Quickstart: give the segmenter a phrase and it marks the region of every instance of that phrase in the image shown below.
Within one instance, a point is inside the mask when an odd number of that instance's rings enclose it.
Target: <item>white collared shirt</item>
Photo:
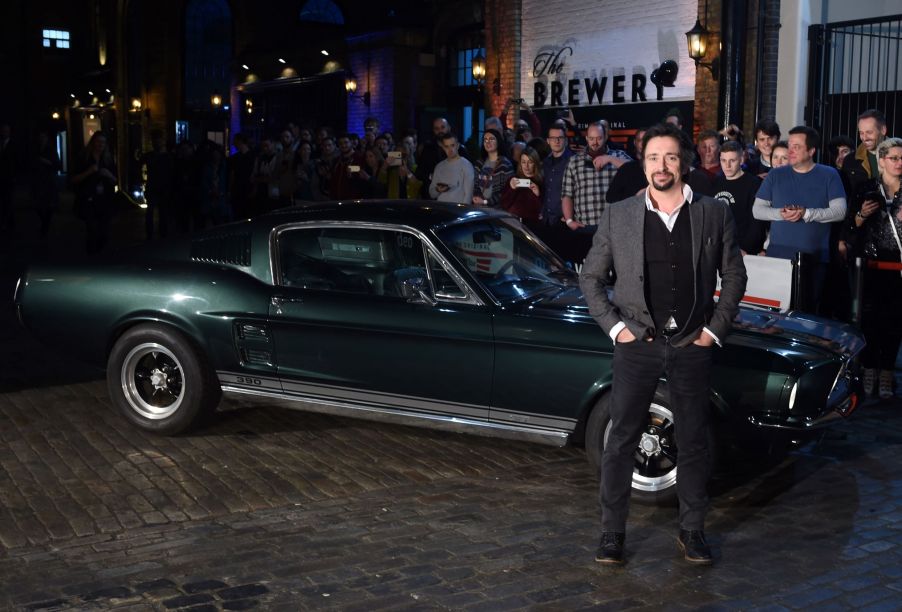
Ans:
[[[656,213],[665,225],[668,231],[672,232],[678,217],[680,211],[686,203],[692,200],[693,196],[693,192],[689,185],[684,183],[683,186],[683,194],[684,198],[682,203],[674,209],[672,213],[668,214],[656,208],[649,194],[649,189],[645,190],[645,203],[648,210]]]

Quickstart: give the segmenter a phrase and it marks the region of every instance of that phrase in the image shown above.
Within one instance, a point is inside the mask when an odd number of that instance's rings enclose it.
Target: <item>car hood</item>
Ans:
[[[733,328],[734,332],[741,332],[759,334],[789,342],[794,342],[828,350],[835,354],[852,357],[864,348],[865,342],[862,333],[851,325],[801,312],[778,313],[744,308],[740,308],[740,312],[734,321]],[[541,295],[529,302],[529,307],[533,315],[558,316],[566,316],[571,319],[582,319],[591,320],[587,306],[580,290],[576,287],[569,287],[554,294]]]

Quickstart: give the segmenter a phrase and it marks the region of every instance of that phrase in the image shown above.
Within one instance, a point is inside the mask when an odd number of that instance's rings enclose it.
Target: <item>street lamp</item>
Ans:
[[[222,98],[218,91],[214,91],[211,97],[211,105],[213,106],[214,110],[218,110],[222,104]]]
[[[696,67],[701,66],[705,67],[711,72],[713,80],[717,81],[719,76],[720,58],[717,54],[709,64],[701,61],[706,56],[710,33],[706,27],[701,24],[698,18],[692,29],[686,33],[689,55],[690,58],[694,60]],[[707,22],[707,0],[706,0],[705,9],[705,17]]]
[[[481,50],[479,51],[472,61],[472,75],[474,79],[480,87],[484,84],[486,76],[486,59]]]
[[[365,106],[369,107],[371,102],[370,92],[366,91],[361,95],[356,94],[358,86],[357,79],[353,72],[349,70],[346,74],[345,81],[345,87],[346,91],[351,98],[361,99]]]

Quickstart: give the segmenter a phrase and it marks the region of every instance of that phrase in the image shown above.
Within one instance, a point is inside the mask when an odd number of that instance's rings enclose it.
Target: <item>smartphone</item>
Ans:
[[[532,184],[530,179],[526,178],[515,178],[515,188],[529,188]]]
[[[359,173],[361,169],[361,167],[357,165],[349,165],[348,168],[348,172],[351,173]]]
[[[401,151],[389,151],[387,154],[387,162],[389,166],[400,166],[402,162],[402,155]]]

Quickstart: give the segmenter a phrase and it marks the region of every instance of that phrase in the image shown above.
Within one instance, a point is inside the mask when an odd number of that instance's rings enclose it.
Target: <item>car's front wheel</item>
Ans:
[[[674,430],[675,421],[665,389],[660,385],[652,402],[648,407],[646,423],[634,454],[634,464],[632,482],[632,498],[643,503],[656,504],[672,504],[676,499],[677,467],[678,452]],[[586,428],[585,446],[589,462],[597,474],[600,474],[602,455],[611,430],[610,405],[611,400],[609,392],[600,399],[590,415]],[[713,441],[709,432],[709,448]],[[714,450],[712,446],[708,451],[713,454]]]
[[[109,356],[107,367],[107,381],[113,403],[128,420],[144,430],[166,435],[173,435],[187,431],[206,413],[214,410],[222,391],[202,354],[178,331],[161,325],[143,324],[129,329],[116,342]]]

